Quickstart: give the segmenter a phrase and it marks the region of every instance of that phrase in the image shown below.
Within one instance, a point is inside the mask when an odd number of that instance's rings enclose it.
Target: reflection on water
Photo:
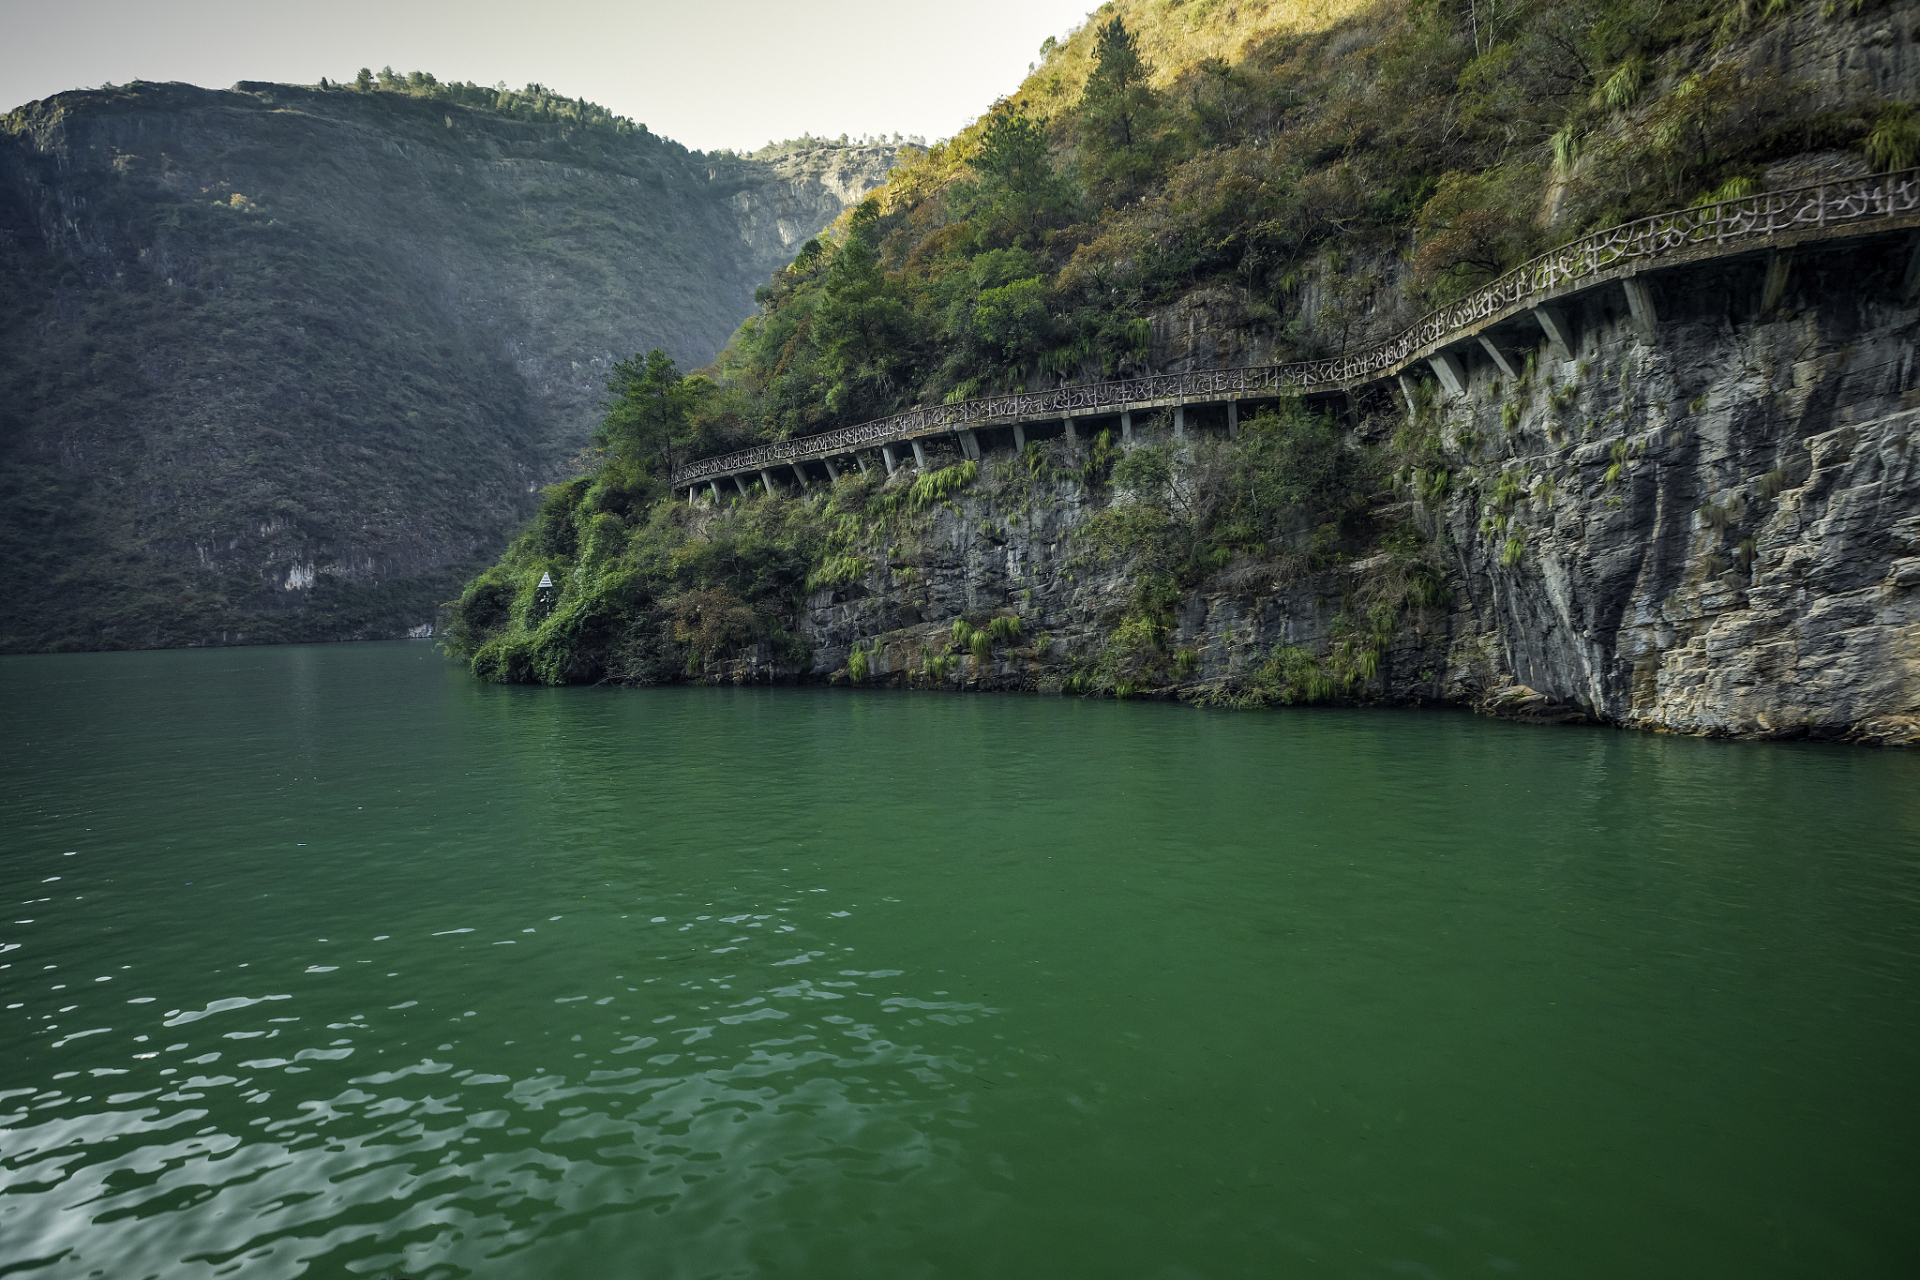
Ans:
[[[13,1194],[39,1190],[8,1216],[7,1247],[12,1260],[49,1259],[118,1276],[122,1259],[175,1260],[165,1274],[217,1273],[242,1258],[249,1274],[294,1274],[319,1257],[359,1272],[475,1270],[546,1237],[575,1233],[610,1215],[673,1212],[677,1228],[648,1252],[694,1274],[753,1266],[756,1234],[776,1231],[798,1211],[789,1190],[833,1175],[890,1184],[911,1175],[944,1187],[942,1212],[968,1210],[930,1128],[965,1115],[966,1059],[896,1042],[890,1030],[918,1039],[929,1020],[955,1026],[987,1013],[980,1003],[914,999],[859,990],[899,975],[846,970],[833,977],[736,990],[730,974],[655,994],[634,986],[553,998],[553,1011],[473,997],[478,1008],[447,1015],[414,999],[340,1015],[342,985],[312,984],[305,993],[223,998],[198,1009],[118,1016],[135,1054],[89,1055],[128,1064],[54,1073],[48,1088],[15,1092],[6,1151]],[[503,1030],[545,1041],[556,1068],[525,1067]],[[474,1063],[518,1066],[524,1075],[474,1069]]]
[[[498,690],[469,683],[419,644],[5,660],[1,882],[15,909],[0,935],[0,1275],[810,1276],[1668,1274],[1897,1275],[1914,1254],[1915,896],[1920,761],[1896,755],[1519,729],[1450,715],[1313,713],[1241,716],[1075,701],[715,690]]]

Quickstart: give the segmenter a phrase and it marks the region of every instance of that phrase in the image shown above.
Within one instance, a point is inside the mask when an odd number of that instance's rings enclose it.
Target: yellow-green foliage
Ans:
[[[1511,471],[1501,472],[1489,496],[1496,509],[1503,513],[1511,512],[1517,502],[1528,493],[1522,477],[1519,473]]]
[[[965,461],[955,465],[921,474],[913,483],[905,508],[910,512],[918,512],[973,484],[979,476],[979,465],[973,461]]]
[[[1895,102],[1885,105],[1867,139],[1866,149],[1875,167],[1884,171],[1902,170],[1914,166],[1920,159],[1920,121],[1916,121],[1913,107],[1906,103]]]
[[[1412,483],[1417,494],[1429,505],[1436,505],[1444,499],[1449,488],[1451,479],[1451,472],[1444,468],[1435,468],[1430,471],[1423,469],[1417,469],[1412,472]]]
[[[401,94],[410,97],[448,102],[532,121],[561,123],[574,127],[620,135],[646,132],[645,127],[594,103],[559,94],[535,82],[520,90],[477,85],[470,81],[441,82],[431,73],[418,70],[400,75],[387,66],[376,72],[362,68],[353,86],[360,92]]]
[[[1617,484],[1626,476],[1626,464],[1637,450],[1624,438],[1616,441],[1609,449],[1610,465],[1604,475],[1604,482],[1609,488]]]
[[[475,673],[494,680],[566,683],[607,679],[652,684],[761,648],[776,661],[801,662],[808,648],[796,635],[798,606],[818,576],[852,567],[833,548],[838,531],[831,509],[787,498],[758,497],[716,512],[675,501],[643,466],[611,459],[597,473],[546,490],[540,515],[497,564],[469,585],[454,609],[446,647],[469,660]],[[543,618],[535,605],[534,588],[542,572],[550,573],[559,590],[555,608]]]
[[[1274,325],[1303,352],[1339,344],[1354,320],[1382,303],[1372,262],[1414,239],[1413,304],[1453,297],[1581,229],[1685,202],[1700,191],[1737,191],[1796,134],[1804,145],[1865,147],[1888,162],[1906,154],[1911,126],[1896,104],[1879,114],[1869,147],[1867,116],[1812,119],[1810,97],[1737,59],[1697,71],[1698,46],[1718,28],[1719,14],[1655,0],[1520,0],[1491,9],[1385,0],[1113,0],[1063,39],[1049,42],[1027,80],[953,139],[914,155],[760,294],[761,309],[718,362],[737,435],[781,435],[985,393],[1132,372],[1152,359],[1151,311],[1194,289],[1230,287],[1252,324]],[[1312,279],[1322,303],[1313,315],[1299,314],[1302,284]]]
[[[1250,684],[1255,696],[1285,704],[1309,704],[1330,699],[1339,691],[1342,683],[1319,656],[1304,647],[1283,645],[1276,648],[1265,664],[1256,673]]]
[[[839,585],[858,580],[871,572],[873,565],[869,558],[854,554],[843,553],[828,556],[809,576],[807,582],[809,590]]]

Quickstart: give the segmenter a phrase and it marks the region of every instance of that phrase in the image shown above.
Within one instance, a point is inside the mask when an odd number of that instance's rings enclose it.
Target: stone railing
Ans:
[[[1636,263],[1697,249],[1691,257],[1752,250],[1753,242],[1786,233],[1842,229],[1841,234],[1869,234],[1887,219],[1920,212],[1920,168],[1897,173],[1750,196],[1646,217],[1594,233],[1536,257],[1462,299],[1438,309],[1393,337],[1353,353],[1311,361],[1064,386],[1053,390],[992,396],[912,410],[883,419],[698,460],[674,472],[675,486],[957,429],[978,423],[1038,420],[1159,401],[1292,395],[1344,389],[1390,375],[1495,318],[1638,268]]]

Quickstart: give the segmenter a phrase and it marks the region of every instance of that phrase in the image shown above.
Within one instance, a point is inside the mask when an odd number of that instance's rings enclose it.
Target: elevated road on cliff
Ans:
[[[1074,437],[1074,419],[1120,415],[1124,435],[1130,435],[1133,412],[1172,409],[1180,433],[1188,407],[1224,406],[1229,432],[1234,432],[1242,402],[1349,392],[1405,376],[1424,362],[1449,396],[1465,393],[1468,362],[1489,359],[1505,377],[1517,376],[1513,347],[1494,340],[1493,331],[1518,320],[1568,359],[1578,346],[1568,307],[1599,288],[1619,287],[1633,322],[1647,342],[1657,341],[1659,320],[1649,274],[1753,253],[1768,255],[1761,310],[1770,310],[1785,292],[1795,248],[1842,240],[1907,232],[1913,239],[1900,289],[1909,301],[1920,287],[1920,168],[1750,196],[1644,217],[1579,238],[1533,259],[1382,342],[1326,359],[1088,383],[919,408],[870,422],[697,460],[675,471],[672,484],[694,496],[703,485],[719,498],[723,483],[744,493],[754,479],[774,491],[779,469],[808,484],[810,465],[837,479],[841,462],[867,467],[863,452],[878,451],[889,473],[904,463],[906,448],[925,467],[924,441],[952,436],[968,458],[980,457],[979,430],[1010,427],[1016,447],[1024,446],[1026,428],[1046,425]]]

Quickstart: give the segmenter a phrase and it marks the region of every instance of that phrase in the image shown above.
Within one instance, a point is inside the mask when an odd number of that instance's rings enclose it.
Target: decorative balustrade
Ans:
[[[1167,400],[1295,395],[1345,389],[1391,375],[1421,355],[1433,353],[1485,322],[1627,271],[1636,260],[1654,260],[1692,248],[1706,253],[1750,251],[1752,241],[1785,233],[1838,227],[1850,234],[1871,234],[1877,221],[1920,212],[1920,168],[1898,173],[1747,196],[1704,206],[1653,215],[1596,232],[1534,258],[1464,298],[1432,312],[1393,337],[1352,354],[1283,364],[1145,377],[994,396],[910,410],[888,418],[803,437],[795,437],[693,462],[675,472],[673,483],[680,486],[800,460],[821,458],[979,424],[1040,420]]]

